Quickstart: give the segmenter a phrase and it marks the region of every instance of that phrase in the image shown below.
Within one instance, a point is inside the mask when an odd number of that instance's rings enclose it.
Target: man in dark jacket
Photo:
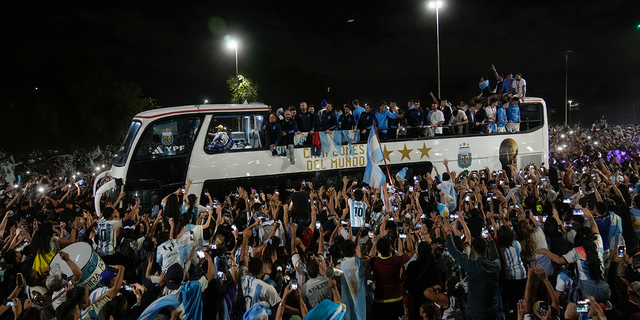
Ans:
[[[372,112],[372,107],[368,102],[365,106],[365,111],[360,115],[360,119],[357,126],[360,131],[360,141],[367,141],[369,134],[370,130],[373,129],[374,119],[374,115]]]
[[[328,131],[333,131],[338,129],[338,121],[336,116],[334,112],[333,111],[333,107],[331,102],[327,102],[327,104],[322,114],[321,123],[321,130],[319,131],[324,131],[328,133],[330,132]]]
[[[289,145],[294,143],[294,135],[301,132],[298,129],[297,123],[292,118],[291,111],[287,109],[284,113],[284,119],[281,123],[282,136],[283,136],[281,141],[283,145]]]

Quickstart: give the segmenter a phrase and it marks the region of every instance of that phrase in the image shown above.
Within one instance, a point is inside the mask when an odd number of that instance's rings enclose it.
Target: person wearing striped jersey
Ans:
[[[584,227],[577,228],[574,243],[574,248],[566,254],[562,256],[555,255],[545,248],[538,248],[538,253],[548,255],[554,263],[561,265],[572,263],[577,263],[578,279],[577,288],[572,288],[569,293],[568,297],[569,301],[575,301],[585,299],[591,295],[599,302],[605,302],[611,297],[611,291],[609,285],[605,280],[603,257],[604,251],[602,238],[599,233],[598,227],[591,212],[587,208],[583,208],[584,218],[589,221],[590,228]]]
[[[170,266],[176,263],[180,264],[180,266],[184,267],[184,264],[180,257],[179,244],[178,240],[184,232],[179,235],[177,239],[173,239],[172,235],[173,233],[174,223],[173,218],[169,218],[169,223],[171,226],[171,232],[168,234],[162,232],[158,238],[158,242],[161,243],[157,248],[156,253],[156,262],[161,265],[162,272],[166,272]]]
[[[98,242],[97,253],[101,256],[110,256],[116,253],[117,236],[122,232],[122,222],[118,211],[110,207],[104,209],[103,215],[98,222],[98,227],[96,231]]]
[[[516,240],[513,232],[510,226],[506,225],[502,225],[497,232],[500,256],[503,267],[503,273],[505,281],[502,287],[502,294],[504,307],[507,312],[511,310],[517,311],[517,302],[524,294],[526,283],[527,272],[521,257],[522,247],[519,241]]]
[[[352,230],[354,234],[358,232],[360,228],[364,225],[365,221],[365,217],[366,211],[368,207],[368,200],[364,196],[364,192],[360,189],[356,189],[351,193],[351,197],[347,196],[346,189],[347,185],[349,181],[345,175],[343,178],[343,185],[342,194],[348,206],[343,212],[341,219],[345,219],[348,214],[351,224]],[[351,187],[352,189],[356,186],[356,181],[351,182]]]

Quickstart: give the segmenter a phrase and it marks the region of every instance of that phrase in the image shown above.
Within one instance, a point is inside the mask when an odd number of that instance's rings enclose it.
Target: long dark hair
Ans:
[[[46,221],[41,224],[36,232],[33,237],[32,242],[32,252],[36,254],[39,252],[43,254],[49,253],[54,250],[51,247],[51,239],[54,234],[53,228],[51,222]]]
[[[197,199],[197,196],[194,194],[190,194],[188,197],[189,206],[188,207],[187,213],[185,213],[189,215],[189,221],[191,221],[193,216],[193,208],[195,207]]]
[[[509,226],[505,225],[502,225],[498,230],[498,238],[500,247],[506,249],[512,246],[513,246],[513,242],[515,238],[513,232]]]
[[[582,247],[586,254],[587,261],[589,268],[589,275],[592,280],[604,280],[604,272],[602,268],[602,264],[595,241],[596,237],[591,229],[586,227],[581,227],[576,230],[576,235],[574,241],[574,247]]]

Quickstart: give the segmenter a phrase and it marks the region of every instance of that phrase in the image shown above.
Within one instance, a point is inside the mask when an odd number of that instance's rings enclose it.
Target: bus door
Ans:
[[[194,143],[199,132],[202,121],[202,116],[183,116],[159,120],[147,126],[136,147],[136,151],[127,172],[125,191],[141,191],[141,187],[148,187],[158,191],[158,195],[162,198],[166,195],[175,191],[184,185]]]

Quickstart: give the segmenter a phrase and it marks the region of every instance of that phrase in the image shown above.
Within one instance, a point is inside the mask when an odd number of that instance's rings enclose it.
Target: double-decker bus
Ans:
[[[366,142],[338,145],[319,153],[307,141],[292,148],[278,148],[288,155],[274,155],[258,133],[269,120],[269,107],[262,104],[232,104],[216,105],[206,104],[164,108],[141,112],[134,117],[123,142],[113,161],[112,167],[99,175],[94,185],[97,207],[103,194],[110,198],[125,190],[130,197],[137,196],[146,204],[154,197],[159,199],[183,186],[188,177],[194,181],[189,191],[204,201],[204,190],[219,198],[238,187],[253,188],[271,192],[276,188],[286,189],[291,187],[291,181],[312,181],[337,186],[343,174],[361,180],[366,164]],[[532,163],[539,164],[548,162],[549,150],[547,114],[545,100],[538,98],[525,98],[520,105],[521,120],[520,131],[513,133],[482,133],[414,138],[401,138],[381,141],[389,171],[393,175],[406,166],[411,176],[425,174],[425,163],[429,161],[442,173],[444,169],[443,160],[448,159],[450,169],[459,173],[465,170],[500,169],[509,164],[522,166]],[[217,129],[222,128],[233,141],[229,148],[218,149],[210,148]],[[313,137],[304,134],[309,142]],[[105,177],[111,177],[103,184]]]

